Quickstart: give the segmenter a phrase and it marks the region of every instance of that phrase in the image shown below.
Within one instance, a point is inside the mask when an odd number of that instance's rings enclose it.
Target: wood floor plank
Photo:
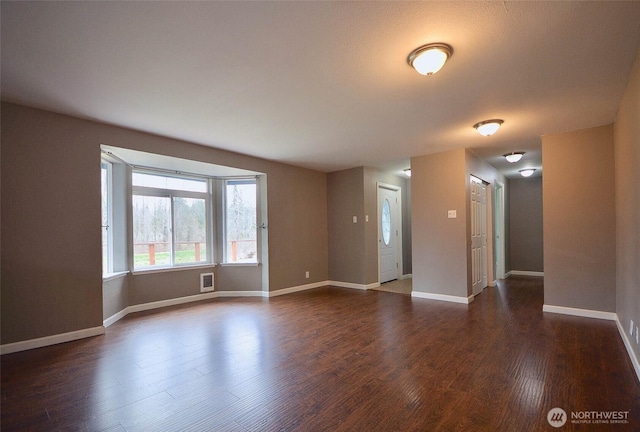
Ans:
[[[483,291],[469,306],[433,301],[387,292],[325,287],[269,299],[225,298],[132,314],[109,327],[104,336],[1,356],[1,430],[6,431],[272,431],[550,431],[546,416],[551,408],[560,407],[567,411],[629,411],[628,423],[612,425],[568,425],[566,430],[640,431],[640,386],[614,322],[543,313],[543,286],[541,278],[513,277]]]

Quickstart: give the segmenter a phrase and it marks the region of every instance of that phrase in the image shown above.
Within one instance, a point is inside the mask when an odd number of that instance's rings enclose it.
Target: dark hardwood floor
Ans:
[[[543,293],[540,278],[512,278],[478,295],[473,303],[465,305],[411,298],[405,295],[327,287],[269,299],[221,299],[129,315],[109,328],[104,336],[2,356],[1,431],[310,431],[546,431],[550,430],[619,431],[640,431],[640,387],[614,322],[542,313]],[[570,417],[572,411],[629,411],[627,424],[571,424],[555,430],[547,421],[547,412],[556,406],[564,409]]]

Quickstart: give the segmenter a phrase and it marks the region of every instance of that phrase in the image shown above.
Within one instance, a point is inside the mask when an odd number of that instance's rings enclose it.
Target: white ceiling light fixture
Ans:
[[[530,177],[536,170],[537,169],[529,168],[527,169],[525,169],[519,170],[519,173],[524,177]]]
[[[403,170],[405,174],[407,177],[411,177],[411,168],[408,168]]]
[[[473,126],[480,134],[484,136],[488,136],[492,135],[498,131],[498,130],[504,122],[503,120],[499,119],[490,119],[492,120],[487,120],[477,123]]]
[[[509,163],[515,163],[521,160],[523,156],[526,153],[522,152],[511,152],[513,153],[508,153],[503,155]]]
[[[408,64],[414,68],[419,73],[426,76],[430,76],[439,71],[444,65],[447,60],[451,57],[453,50],[450,45],[442,43],[431,43],[417,48],[410,53],[407,60]]]

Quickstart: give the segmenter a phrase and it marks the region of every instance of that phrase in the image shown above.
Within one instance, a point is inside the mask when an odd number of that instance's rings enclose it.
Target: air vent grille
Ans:
[[[202,273],[204,274],[200,274],[200,290],[201,292],[205,292],[214,291],[214,274],[212,273]]]

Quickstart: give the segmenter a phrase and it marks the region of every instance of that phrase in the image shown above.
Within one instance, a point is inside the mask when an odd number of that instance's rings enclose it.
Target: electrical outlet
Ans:
[[[634,332],[634,321],[632,320],[630,320],[630,328],[629,330],[630,336],[633,336]]]
[[[306,271],[305,276],[307,279],[311,276],[310,275],[309,271]]]
[[[639,344],[640,344],[640,335],[638,331],[638,327],[636,325],[636,343]]]
[[[352,221],[353,219],[353,223],[357,223],[357,216],[353,216]]]

